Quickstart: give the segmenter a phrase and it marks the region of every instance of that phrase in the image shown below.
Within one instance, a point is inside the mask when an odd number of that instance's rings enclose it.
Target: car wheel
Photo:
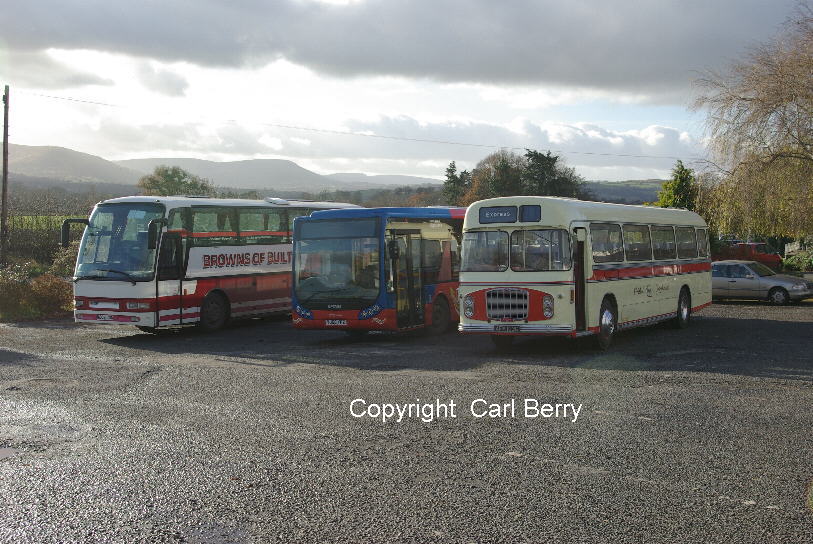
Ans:
[[[229,303],[226,297],[220,293],[215,292],[207,295],[204,300],[201,308],[200,327],[205,331],[210,332],[215,331],[223,327],[228,320],[230,311]]]
[[[493,343],[498,350],[502,350],[510,348],[514,341],[515,337],[511,335],[491,335],[491,339]]]
[[[611,345],[613,336],[617,327],[617,318],[615,306],[609,298],[605,298],[602,303],[600,311],[599,324],[599,330],[596,336],[598,348],[602,350],[607,350]]]
[[[689,326],[691,315],[691,300],[689,290],[685,287],[681,290],[678,301],[677,315],[674,322],[676,328],[684,329]]]
[[[444,296],[438,296],[432,306],[432,323],[427,328],[427,332],[432,335],[439,335],[447,331],[450,327],[450,310],[448,304]]]
[[[775,287],[769,291],[768,298],[769,302],[774,305],[784,305],[788,304],[790,298],[788,292],[783,288],[779,287]]]

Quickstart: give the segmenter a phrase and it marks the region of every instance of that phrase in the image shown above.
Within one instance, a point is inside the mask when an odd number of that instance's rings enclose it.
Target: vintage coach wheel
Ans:
[[[215,331],[223,327],[228,320],[230,311],[229,303],[225,296],[219,293],[215,292],[207,295],[204,300],[201,308],[200,327],[205,331],[210,332]]]
[[[609,298],[605,297],[601,305],[599,321],[599,330],[596,336],[598,348],[602,350],[607,350],[611,345],[613,336],[617,327],[617,316],[615,306]]]
[[[431,325],[427,326],[427,332],[432,335],[439,335],[447,331],[450,327],[450,310],[448,304],[444,296],[438,296],[433,304],[432,317],[432,321]]]
[[[678,301],[677,315],[674,322],[676,328],[684,329],[688,327],[691,319],[691,298],[688,288],[685,287],[681,289]]]

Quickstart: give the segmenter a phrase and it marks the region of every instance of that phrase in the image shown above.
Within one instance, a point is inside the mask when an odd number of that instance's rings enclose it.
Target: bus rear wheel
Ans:
[[[602,303],[600,311],[599,322],[599,329],[596,338],[599,349],[606,351],[612,343],[613,336],[616,330],[617,324],[617,316],[615,306],[609,298],[605,298]]]
[[[448,304],[444,296],[438,296],[432,306],[432,323],[427,326],[427,332],[432,335],[439,335],[447,331],[450,327],[450,310]]]
[[[228,320],[230,310],[228,301],[225,296],[219,293],[210,293],[205,298],[201,307],[200,326],[204,331],[211,332],[218,330],[223,327]]]
[[[684,329],[689,326],[691,315],[691,297],[688,288],[685,287],[681,290],[678,301],[677,315],[674,322],[676,328]]]

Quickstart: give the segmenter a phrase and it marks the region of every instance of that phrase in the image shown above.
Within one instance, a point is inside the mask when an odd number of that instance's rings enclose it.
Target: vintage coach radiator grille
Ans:
[[[493,289],[486,292],[486,300],[487,318],[490,320],[527,320],[528,312],[528,293],[525,289],[507,288]]]

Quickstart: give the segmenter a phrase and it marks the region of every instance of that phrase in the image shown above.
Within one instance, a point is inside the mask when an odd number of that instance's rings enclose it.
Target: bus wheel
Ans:
[[[450,312],[448,304],[444,296],[438,296],[432,306],[432,323],[427,328],[428,333],[432,335],[438,335],[447,331],[450,326]]]
[[[683,329],[688,327],[691,315],[691,302],[689,290],[685,287],[681,290],[678,301],[677,315],[674,323],[677,328]]]
[[[228,319],[229,315],[229,303],[225,296],[219,293],[210,293],[205,298],[202,305],[201,310],[200,326],[203,330],[208,332],[215,331],[223,327]]]
[[[514,336],[510,335],[491,335],[491,339],[495,346],[498,350],[502,350],[510,348],[514,341]]]
[[[598,347],[602,350],[607,350],[611,345],[613,336],[615,332],[617,324],[617,317],[615,307],[609,298],[605,298],[602,303],[600,311],[599,326],[599,330],[596,336]]]

